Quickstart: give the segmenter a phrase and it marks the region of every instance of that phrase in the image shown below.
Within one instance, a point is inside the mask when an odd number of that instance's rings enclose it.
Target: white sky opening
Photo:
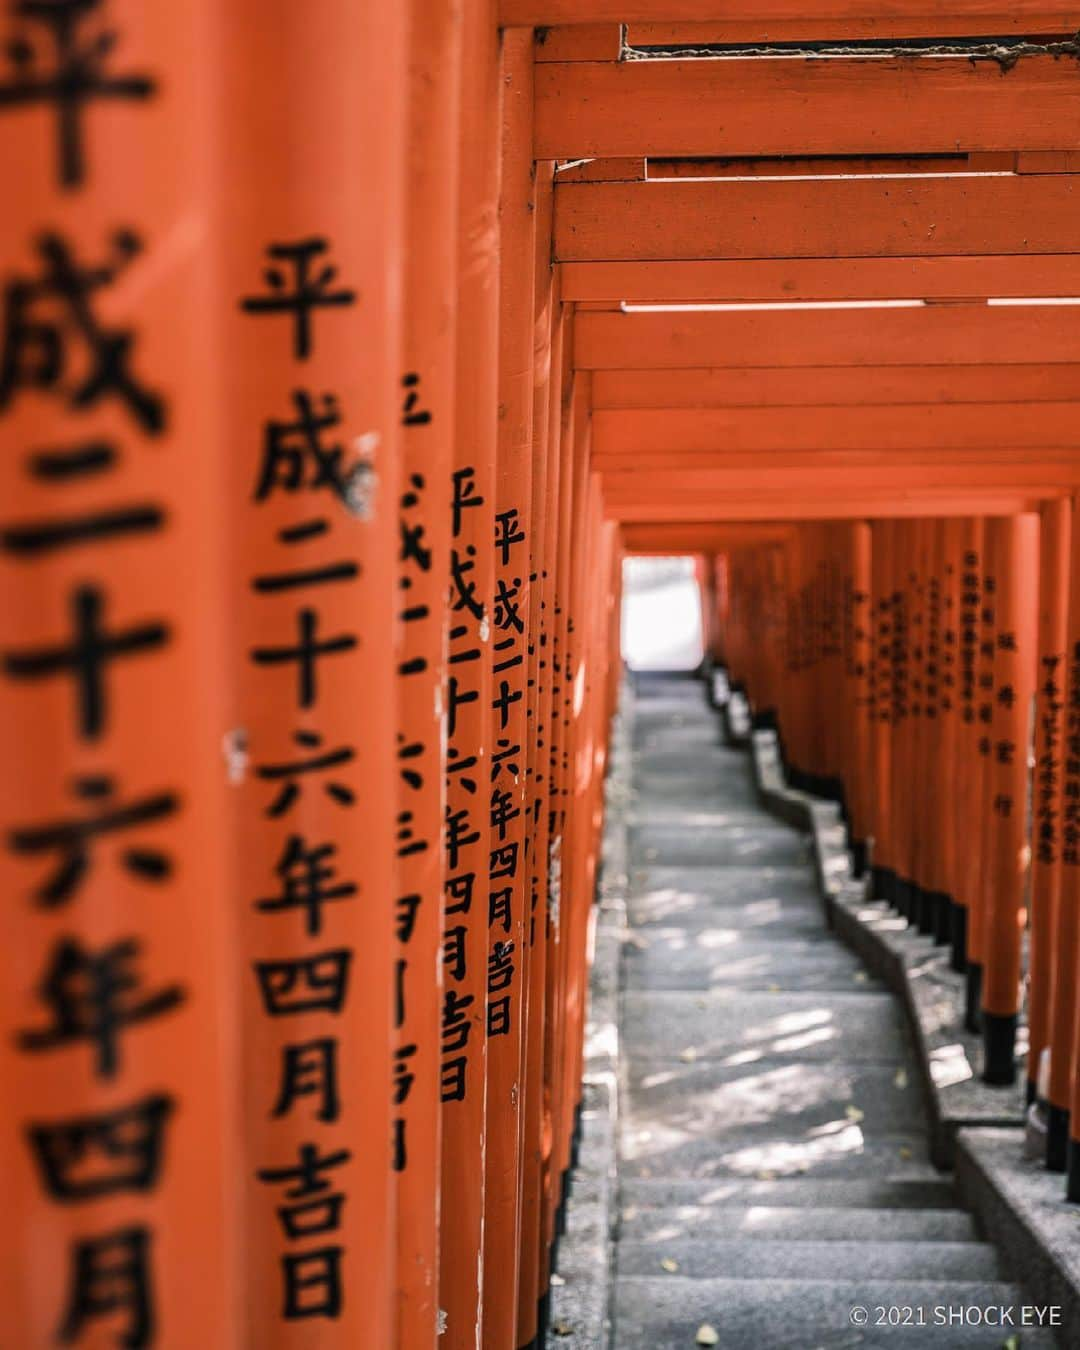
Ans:
[[[691,671],[701,663],[703,652],[701,601],[693,557],[630,557],[623,562],[622,652],[624,660],[634,670]]]

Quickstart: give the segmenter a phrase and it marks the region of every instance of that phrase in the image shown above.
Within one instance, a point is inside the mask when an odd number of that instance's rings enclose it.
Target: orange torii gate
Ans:
[[[581,1089],[589,932],[603,818],[607,733],[617,691],[619,566],[625,552],[696,556],[710,647],[781,735],[791,772],[842,800],[879,892],[952,946],[986,1039],[988,1080],[1012,1078],[1027,844],[1031,843],[1031,1092],[1041,1050],[1052,1048],[1050,1157],[1080,1200],[1076,889],[1080,881],[1076,710],[1080,605],[1070,519],[1079,482],[1080,306],[1046,303],[1079,293],[1075,10],[1042,2],[825,0],[808,19],[792,0],[718,7],[705,0],[412,0],[409,5],[192,3],[169,15],[123,0],[13,7],[0,80],[0,149],[17,190],[4,220],[0,426],[6,433],[0,530],[3,873],[11,912],[4,981],[2,1150],[14,1213],[0,1293],[0,1342],[32,1350],[55,1344],[346,1350],[539,1350]],[[1025,837],[1026,746],[1034,737],[1036,836]],[[820,59],[820,46],[855,41],[904,47]],[[986,32],[1026,43],[982,50]]]

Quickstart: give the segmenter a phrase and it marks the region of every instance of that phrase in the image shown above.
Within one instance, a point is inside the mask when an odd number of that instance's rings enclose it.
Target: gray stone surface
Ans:
[[[810,1138],[922,1131],[925,1115],[918,1084],[910,1079],[899,1056],[891,1065],[834,1059],[822,1061],[785,1058],[766,1058],[749,1065],[725,1066],[708,1060],[657,1066],[654,1062],[632,1064],[624,1079],[624,1127],[630,1129],[639,1117],[648,1120],[663,1112],[666,1125],[696,1136],[752,1130],[763,1134]]]
[[[850,990],[863,969],[859,960],[816,932],[803,940],[748,938],[741,929],[719,930],[716,942],[703,941],[701,932],[685,929],[667,929],[663,935],[638,931],[633,941],[626,944],[623,952],[624,984],[628,991],[667,990],[702,991],[713,988],[773,991],[781,986],[792,992],[829,989]]]
[[[704,993],[658,992],[624,993],[622,1025],[627,1051],[633,1060],[658,1058],[676,1061],[681,1053],[694,1053],[698,1059],[716,1059],[734,1066],[768,1058],[790,1058],[802,1062],[843,1056],[847,1060],[899,1061],[904,1056],[903,1019],[895,1000],[889,993],[868,992],[778,993],[713,989]]]
[[[910,1241],[961,1242],[978,1240],[972,1216],[958,1209],[794,1206],[756,1204],[748,1206],[691,1204],[661,1208],[624,1205],[619,1220],[620,1241],[649,1239],[666,1256],[668,1242],[681,1239],[776,1239],[906,1242]]]
[[[629,813],[629,887],[620,1018],[619,1225],[612,1350],[655,1350],[692,1345],[703,1321],[714,1325],[723,1347],[894,1345],[1002,1346],[1000,1330],[947,1328],[862,1329],[848,1320],[850,1306],[874,1302],[926,1305],[1020,1300],[1017,1288],[999,1283],[996,1249],[977,1239],[970,1217],[956,1206],[952,1185],[931,1168],[918,1074],[901,1007],[826,930],[832,901],[851,881],[837,809],[802,798],[788,804],[797,828],[779,827],[759,808],[747,756],[718,746],[694,691],[655,680],[638,691]]]
[[[1047,1171],[1041,1162],[1024,1159],[1018,1133],[1012,1129],[968,1128],[959,1132],[957,1147],[957,1183],[960,1194],[974,1210],[984,1231],[999,1245],[1009,1274],[1040,1294],[1041,1301],[1061,1306],[1064,1326],[1062,1344],[1069,1347],[1080,1346],[1080,1206],[1065,1201],[1063,1176]]]
[[[925,1165],[916,1174],[899,1176],[887,1168],[870,1177],[815,1178],[798,1173],[772,1179],[729,1177],[707,1180],[676,1178],[620,1178],[620,1199],[624,1210],[655,1210],[677,1209],[690,1205],[713,1207],[733,1206],[822,1208],[875,1206],[882,1209],[947,1207],[957,1203],[952,1179]]]
[[[792,829],[779,827],[759,809],[747,755],[719,745],[716,719],[693,681],[652,678],[637,684],[620,722],[611,782],[586,1054],[586,1081],[580,1163],[569,1190],[565,1233],[558,1247],[547,1350],[670,1350],[693,1346],[701,1325],[715,1326],[723,1350],[805,1350],[880,1346],[1038,1348],[1054,1344],[1045,1332],[1026,1331],[1009,1343],[1010,1327],[935,1325],[936,1310],[1024,1304],[1020,1286],[999,1280],[999,1256],[956,1202],[954,1184],[931,1166],[918,1066],[902,1007],[826,929],[840,899],[854,897],[842,826],[835,809],[796,793],[784,798]],[[862,1326],[850,1321],[851,1307],[908,1307],[924,1326]]]
[[[934,1325],[937,1308],[947,1318],[948,1311],[1002,1306],[1013,1311],[1023,1305],[1024,1297],[1016,1285],[1006,1283],[866,1281],[854,1284],[846,1279],[771,1281],[684,1278],[677,1275],[655,1278],[621,1278],[617,1283],[618,1319],[614,1350],[694,1350],[696,1329],[707,1324],[719,1331],[719,1350],[868,1350],[875,1347],[906,1347],[910,1350],[1002,1350],[1010,1329]],[[872,1318],[878,1307],[912,1308],[914,1318],[921,1314],[927,1325],[859,1328],[851,1324],[851,1309],[864,1307]],[[1024,1332],[1017,1344],[1021,1350],[1042,1350],[1055,1344],[1047,1332]]]
[[[619,1276],[661,1275],[663,1259],[675,1265],[679,1274],[690,1279],[815,1280],[835,1278],[839,1270],[851,1281],[918,1279],[992,1281],[1000,1277],[996,1250],[988,1244],[970,1240],[955,1242],[920,1239],[909,1241],[884,1241],[805,1238],[801,1240],[766,1237],[717,1239],[678,1238],[638,1240],[622,1235],[617,1246],[617,1271]]]
[[[756,785],[769,812],[811,830],[817,878],[835,934],[857,953],[871,971],[898,994],[917,1050],[916,1059],[930,1112],[932,1157],[938,1165],[951,1168],[957,1131],[965,1126],[1022,1126],[1025,1038],[1017,1038],[1017,1082],[1013,1087],[987,1086],[981,1079],[982,1039],[964,1029],[962,1015],[966,977],[952,970],[948,950],[914,929],[885,902],[867,897],[865,885],[853,879],[844,826],[836,817],[836,807],[787,787],[773,732],[754,733],[752,755]]]

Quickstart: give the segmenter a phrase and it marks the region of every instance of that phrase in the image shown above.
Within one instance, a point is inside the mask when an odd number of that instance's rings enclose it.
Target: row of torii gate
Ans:
[[[2,1345],[519,1350],[539,1343],[580,1098],[590,915],[598,863],[607,734],[618,682],[619,558],[644,552],[698,555],[713,649],[781,733],[792,772],[839,793],[882,891],[945,941],[970,974],[969,1020],[985,1028],[989,1079],[1012,1078],[1023,928],[1030,913],[1032,1061],[1051,1044],[1052,1165],[1066,1166],[1076,1013],[1080,600],[1069,536],[1078,477],[1080,12],[1045,0],[822,0],[810,15],[789,0],[308,0],[191,0],[170,7],[129,0],[12,0],[0,76],[0,149],[11,186],[0,226],[4,278],[0,400],[4,954],[1,1166],[10,1215],[0,1282]],[[1030,737],[1038,766],[1028,826]]]

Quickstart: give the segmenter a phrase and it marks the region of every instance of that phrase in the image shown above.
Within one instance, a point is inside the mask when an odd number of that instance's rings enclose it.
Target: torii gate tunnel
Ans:
[[[1052,1046],[1050,1160],[1079,1201],[1080,555],[1070,541],[1080,464],[1080,7],[1041,0],[819,0],[403,0],[3,0],[0,142],[3,157],[0,520],[0,862],[6,918],[0,982],[0,1166],[8,1211],[0,1270],[0,1346],[287,1350],[515,1350],[538,1346],[581,1097],[584,1018],[609,727],[619,683],[621,559],[647,553],[696,556],[710,649],[780,735],[791,774],[839,799],[877,892],[953,948],[992,1083],[1013,1080],[1025,934],[1029,934],[1029,1079]]]

